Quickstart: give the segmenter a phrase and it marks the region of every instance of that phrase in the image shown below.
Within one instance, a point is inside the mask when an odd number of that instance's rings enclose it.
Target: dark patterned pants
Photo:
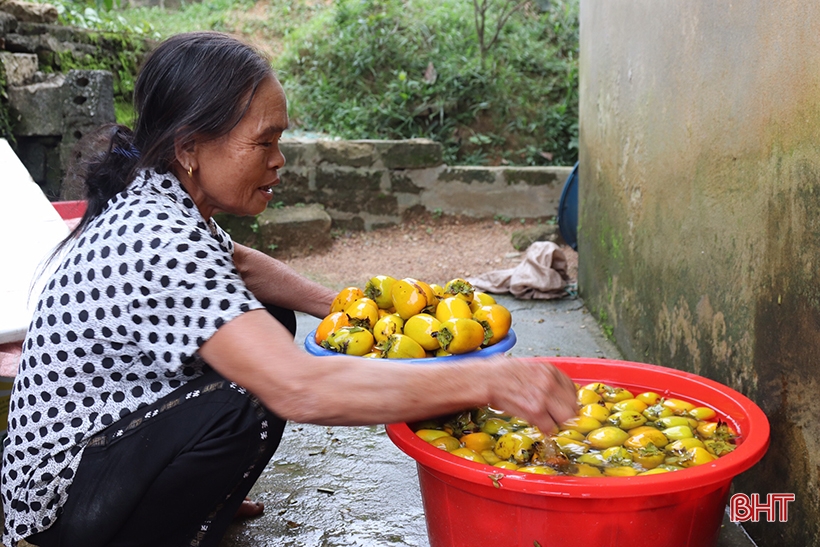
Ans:
[[[163,547],[217,547],[243,500],[278,447],[285,422],[262,406],[254,396],[211,370],[165,397],[114,423],[91,440],[85,450],[60,516],[50,528],[29,538],[29,542],[40,547]],[[295,317],[291,311],[268,308],[290,331],[295,332]]]

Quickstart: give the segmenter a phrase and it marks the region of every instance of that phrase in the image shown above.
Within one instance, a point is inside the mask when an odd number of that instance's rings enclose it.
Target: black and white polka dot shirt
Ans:
[[[4,545],[16,545],[17,540],[48,528],[58,515],[88,439],[125,415],[159,399],[187,381],[200,375],[203,364],[196,351],[221,325],[247,311],[263,307],[245,286],[232,261],[233,243],[213,221],[206,222],[176,178],[144,170],[126,190],[113,198],[105,209],[71,245],[41,295],[26,338],[10,404],[8,432],[3,451],[2,492],[5,517]]]

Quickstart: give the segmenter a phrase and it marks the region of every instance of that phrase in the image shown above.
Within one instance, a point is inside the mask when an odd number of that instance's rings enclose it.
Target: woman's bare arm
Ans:
[[[555,424],[573,416],[576,411],[574,386],[568,378],[550,364],[497,356],[492,358],[465,360],[450,364],[412,365],[385,359],[368,359],[340,356],[317,357],[307,354],[295,345],[287,331],[263,310],[255,310],[242,315],[224,325],[200,349],[201,356],[225,377],[249,389],[270,409],[282,417],[297,422],[333,425],[354,425],[411,421],[486,404],[529,420],[548,432]]]
[[[285,264],[261,252],[235,243],[234,263],[248,288],[260,302],[274,304],[291,310],[303,312],[321,318],[329,313],[331,304],[336,295],[336,292],[303,276]]]

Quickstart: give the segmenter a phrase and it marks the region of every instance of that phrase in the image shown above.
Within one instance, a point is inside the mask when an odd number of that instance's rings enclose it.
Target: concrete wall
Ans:
[[[280,201],[285,205],[318,203],[322,205],[331,217],[335,228],[363,230],[401,223],[404,216],[419,211],[483,218],[503,217],[512,218],[548,218],[556,215],[562,188],[571,171],[571,167],[454,167],[443,164],[441,145],[426,139],[336,141],[332,140],[284,140],[281,147],[288,163],[281,171],[282,184],[275,187],[273,203]]]
[[[787,523],[747,523],[746,528],[759,545],[820,546],[820,394],[818,382],[820,358],[820,16],[820,3],[801,0],[768,0],[660,2],[649,0],[581,0],[580,81],[580,158],[579,285],[586,302],[628,358],[688,370],[718,380],[748,395],[764,409],[772,425],[771,446],[762,463],[733,482],[737,490],[748,493],[795,492]]]

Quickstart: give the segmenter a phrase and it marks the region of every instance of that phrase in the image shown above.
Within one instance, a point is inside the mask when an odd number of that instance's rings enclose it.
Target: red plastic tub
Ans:
[[[467,461],[434,447],[417,437],[406,424],[387,425],[387,432],[391,440],[403,451],[416,460],[429,538],[431,547],[540,547],[572,545],[602,547],[649,545],[661,547],[713,547],[717,542],[732,479],[758,462],[769,445],[769,426],[767,418],[757,405],[738,392],[711,380],[681,371],[646,364],[598,359],[560,358],[535,358],[553,363],[580,384],[599,381],[638,391],[653,390],[666,397],[677,397],[712,407],[739,435],[737,449],[712,463],[676,472],[637,477],[611,477],[599,478],[531,475]]]
[[[83,200],[78,200],[76,201],[64,201],[52,202],[53,207],[56,209],[62,219],[67,220],[78,218],[81,218],[85,213],[87,206],[87,202]]]

